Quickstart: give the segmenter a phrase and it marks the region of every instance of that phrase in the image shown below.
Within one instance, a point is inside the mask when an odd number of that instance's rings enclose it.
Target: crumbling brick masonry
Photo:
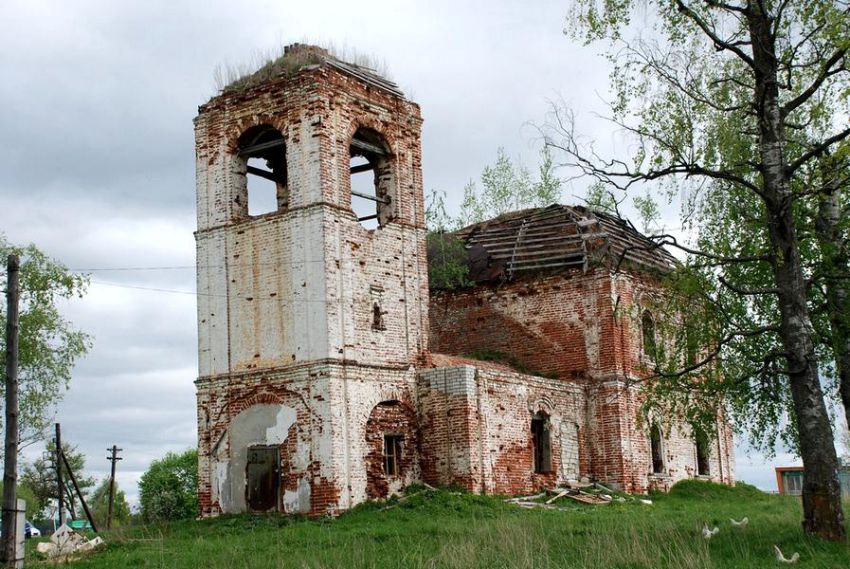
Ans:
[[[640,271],[614,272],[583,256],[581,267],[570,265],[524,277],[521,263],[504,264],[480,240],[484,230],[462,236],[490,274],[470,290],[429,294],[422,187],[419,107],[375,71],[339,60],[320,48],[295,44],[265,72],[239,81],[201,107],[196,119],[199,370],[197,381],[200,515],[250,511],[333,514],[370,498],[383,498],[416,481],[460,485],[477,492],[519,493],[587,476],[637,492],[697,474],[696,447],[687,427],[668,421],[659,441],[651,440],[650,428],[638,420],[639,395],[627,380],[640,369],[639,334],[628,314],[654,282]],[[731,436],[721,417],[721,435],[709,451],[706,477],[732,482]],[[511,354],[536,376],[467,357],[481,351]],[[546,213],[569,218],[596,219],[591,212],[547,208]],[[653,472],[653,460],[661,451],[663,467]],[[510,272],[494,280],[491,273]]]

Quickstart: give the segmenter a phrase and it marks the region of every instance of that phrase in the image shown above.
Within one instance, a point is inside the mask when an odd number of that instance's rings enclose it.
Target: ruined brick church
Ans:
[[[654,342],[652,316],[641,304],[659,288],[655,276],[673,262],[667,253],[628,247],[643,239],[626,221],[585,209],[558,205],[519,212],[464,229],[457,235],[466,243],[473,286],[455,291],[429,291],[420,140],[422,121],[418,105],[406,99],[396,85],[366,67],[342,61],[319,48],[295,44],[277,63],[230,87],[201,107],[195,122],[197,166],[197,269],[199,352],[197,391],[200,508],[203,516],[246,511],[333,514],[372,498],[383,498],[414,482],[461,486],[475,492],[517,494],[586,477],[626,491],[641,492],[696,475],[732,484],[734,471],[731,431],[721,416],[715,438],[700,441],[683,421],[640,418],[640,395],[633,379],[645,373],[647,343]],[[517,366],[474,358],[493,353],[507,354]],[[267,191],[262,209],[254,193]]]

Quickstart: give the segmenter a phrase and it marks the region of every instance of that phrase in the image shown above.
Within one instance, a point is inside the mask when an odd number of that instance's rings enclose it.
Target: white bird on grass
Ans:
[[[716,526],[712,529],[707,528],[709,527],[705,523],[702,532],[702,537],[707,540],[711,539],[714,536],[719,532],[719,528]]]
[[[737,521],[734,519],[730,518],[730,521],[733,527],[744,528],[747,526],[748,522],[748,517],[744,517],[741,521]]]
[[[793,564],[797,563],[800,557],[800,553],[795,552],[790,559],[785,557],[782,552],[777,545],[774,545],[775,556],[777,561],[782,563]]]

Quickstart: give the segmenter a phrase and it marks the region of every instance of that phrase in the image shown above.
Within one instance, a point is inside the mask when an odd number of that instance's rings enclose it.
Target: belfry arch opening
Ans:
[[[243,208],[243,213],[252,216],[283,210],[288,207],[289,198],[285,140],[281,132],[270,125],[259,125],[249,129],[241,135],[238,141],[238,158],[244,162],[246,181],[245,203],[241,204]]]
[[[359,128],[352,138],[350,148],[350,173],[351,207],[362,226],[367,229],[375,229],[383,226],[392,219],[393,186],[394,182],[391,158],[388,146],[380,134],[368,128]]]

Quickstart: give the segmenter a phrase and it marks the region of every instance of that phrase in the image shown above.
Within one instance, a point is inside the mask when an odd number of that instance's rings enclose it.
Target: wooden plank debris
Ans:
[[[583,503],[593,505],[597,505],[608,504],[609,502],[591,494],[583,493],[579,493],[577,494],[566,494],[565,497]]]
[[[543,497],[547,495],[547,491],[533,495],[525,496],[521,496],[507,499],[504,501],[509,502],[529,501],[538,499]]]
[[[564,489],[551,498],[544,503],[549,504],[550,504],[560,498],[564,496],[565,496],[571,492],[569,489]]]

